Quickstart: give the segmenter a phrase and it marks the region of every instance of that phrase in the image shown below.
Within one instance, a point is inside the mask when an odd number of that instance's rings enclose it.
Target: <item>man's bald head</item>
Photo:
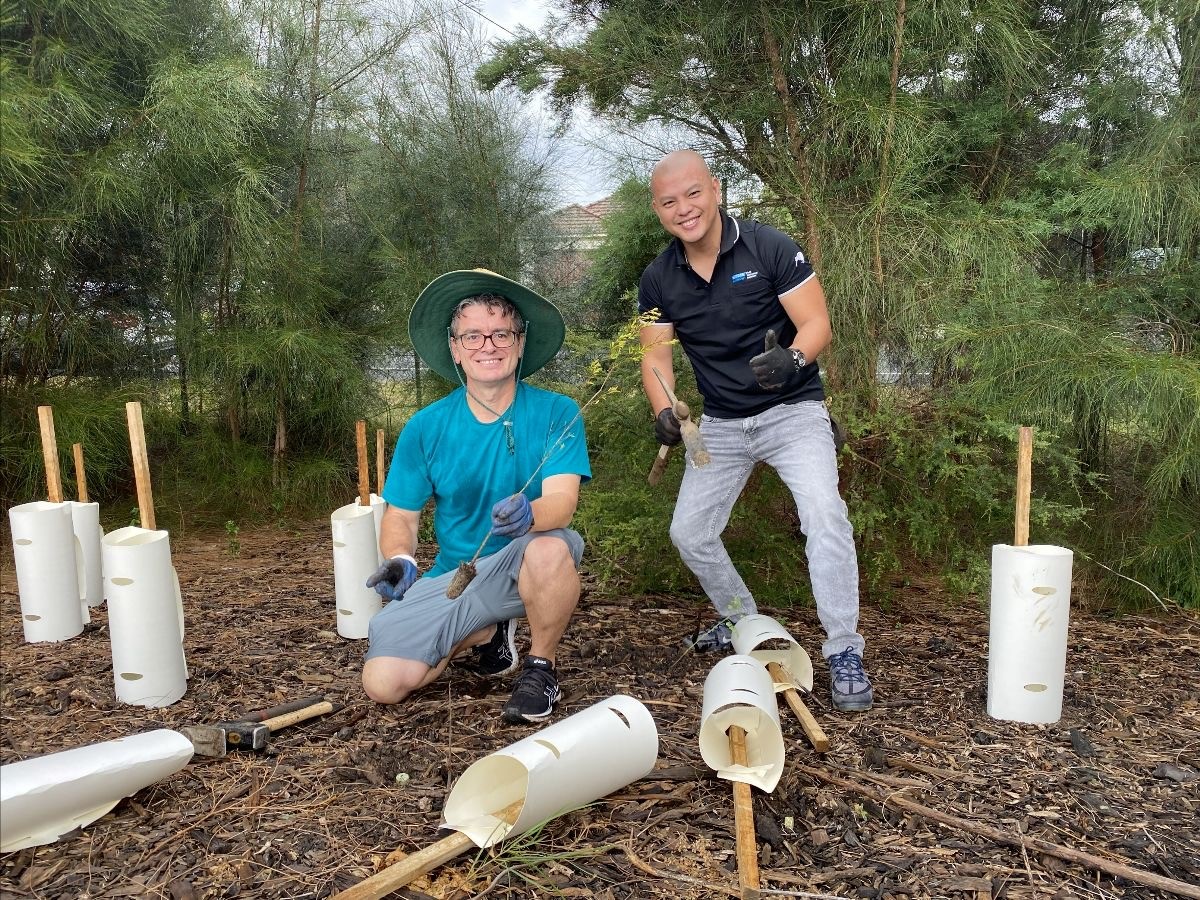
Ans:
[[[663,157],[653,168],[651,176],[651,190],[657,180],[671,175],[693,170],[702,177],[712,177],[707,164],[703,157],[696,151],[687,149],[672,152]]]
[[[651,193],[654,210],[665,230],[697,251],[717,253],[722,229],[720,214],[720,183],[711,174],[703,157],[693,150],[680,150],[671,153],[661,159],[654,168],[650,182]]]

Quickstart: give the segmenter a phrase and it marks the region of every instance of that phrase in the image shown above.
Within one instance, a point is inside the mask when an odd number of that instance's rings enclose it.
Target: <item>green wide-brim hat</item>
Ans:
[[[409,333],[411,342],[422,361],[445,379],[456,384],[460,383],[460,376],[450,351],[448,330],[455,307],[464,299],[481,294],[496,294],[509,300],[517,307],[526,323],[525,344],[519,371],[522,378],[539,370],[557,354],[565,339],[565,324],[562,314],[553,304],[528,288],[487,269],[450,271],[434,279],[419,295],[409,315]]]

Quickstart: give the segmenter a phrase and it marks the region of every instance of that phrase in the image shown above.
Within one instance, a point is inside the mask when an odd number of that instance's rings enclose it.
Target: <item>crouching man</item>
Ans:
[[[362,678],[367,695],[379,703],[397,703],[438,677],[451,659],[463,654],[467,666],[483,676],[498,677],[520,670],[501,718],[508,723],[536,722],[549,717],[560,694],[556,668],[556,651],[580,597],[579,565],[583,549],[582,537],[568,527],[575,512],[581,483],[591,479],[583,423],[574,399],[522,383],[556,355],[565,337],[565,322],[556,307],[530,289],[490,271],[478,269],[445,273],[425,287],[409,315],[411,344],[425,364],[459,388],[415,413],[400,434],[382,494],[388,505],[381,523],[380,547],[386,561],[367,582],[389,602],[369,623],[369,643]],[[421,574],[414,557],[422,508],[434,499],[433,525],[439,552],[431,569]],[[471,559],[487,534],[474,578],[456,600],[446,595],[459,564]],[[531,650],[519,667],[515,641],[517,619],[529,619]]]

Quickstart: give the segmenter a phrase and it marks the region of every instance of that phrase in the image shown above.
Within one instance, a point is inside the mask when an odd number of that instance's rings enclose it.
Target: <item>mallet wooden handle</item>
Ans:
[[[358,475],[358,482],[361,506],[370,506],[370,495],[368,457],[366,441],[366,420],[357,420],[356,425],[356,440]]]
[[[830,747],[830,742],[823,730],[801,699],[798,692],[793,688],[789,687],[783,691],[785,700],[799,720],[806,736],[810,741],[817,752],[822,753],[827,752]],[[769,662],[767,666],[768,671],[776,683],[794,683],[790,673],[777,662]]]
[[[155,530],[156,525],[147,449],[140,401],[131,401],[126,404],[128,427],[130,438],[136,485],[141,527],[148,530]]]
[[[733,781],[733,790],[735,819],[736,849],[741,896],[742,900],[758,900],[761,886],[751,790],[751,786],[745,782]],[[732,764],[742,766],[748,766],[748,758],[745,729],[733,724],[728,731]]]
[[[262,723],[272,732],[294,724],[328,713],[333,712],[335,708],[333,703],[329,701],[324,701],[307,707],[289,712],[266,719]]]
[[[40,433],[47,484],[47,492],[49,501],[53,503],[63,503],[63,498],[60,467],[58,458],[52,407],[48,406],[38,406],[38,412]]]
[[[648,483],[653,486],[659,483],[666,469],[670,452],[672,448],[668,445],[662,444],[660,447],[648,476]]]
[[[1031,465],[1033,440],[1031,427],[1022,426],[1019,430],[1015,520],[1014,527],[1014,546],[1028,546],[1031,484]]]
[[[236,717],[237,722],[263,722],[268,719],[298,710],[306,709],[325,700],[323,695],[320,694],[271,707],[248,712]]]
[[[463,832],[455,832],[447,837],[405,858],[359,883],[333,896],[332,900],[378,900],[399,889],[474,846],[474,842]],[[512,804],[495,814],[500,819],[510,824],[515,822],[524,803],[524,798]]]
[[[78,502],[83,503],[89,503],[88,495],[84,459],[83,447],[81,443],[75,443],[72,447],[75,468]]]

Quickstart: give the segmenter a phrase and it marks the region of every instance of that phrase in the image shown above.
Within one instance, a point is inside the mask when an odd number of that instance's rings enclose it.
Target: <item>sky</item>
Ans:
[[[606,197],[616,189],[618,182],[610,175],[614,160],[596,145],[605,144],[606,130],[602,124],[580,112],[562,142],[556,169],[556,188],[563,203],[587,203]],[[476,16],[490,37],[503,40],[510,38],[517,27],[522,25],[532,30],[538,31],[551,7],[543,0],[457,0],[480,14]],[[532,118],[549,128],[552,120],[538,96],[524,98]]]

